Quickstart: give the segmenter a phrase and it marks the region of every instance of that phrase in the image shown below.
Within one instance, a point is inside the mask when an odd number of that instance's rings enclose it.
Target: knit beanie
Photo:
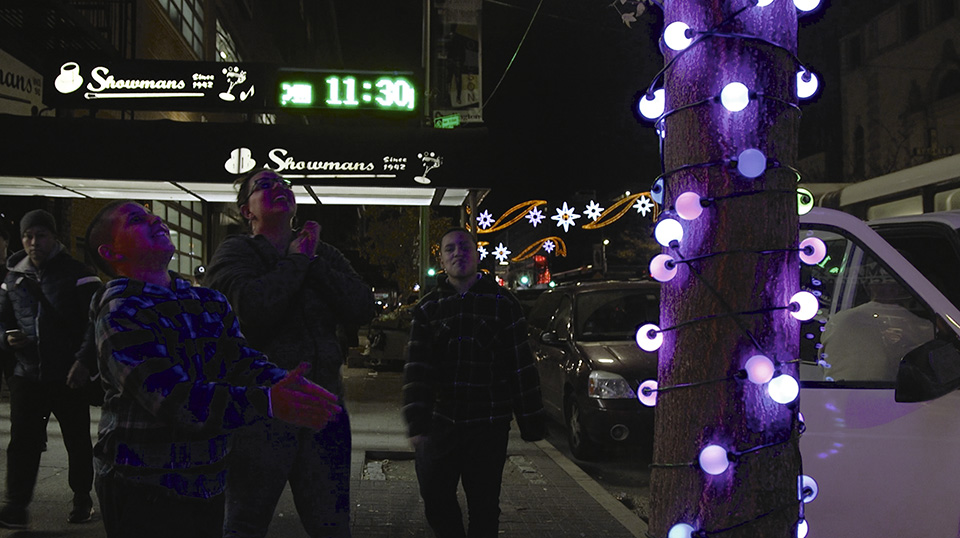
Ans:
[[[29,212],[24,215],[20,222],[20,230],[21,236],[28,228],[35,226],[41,226],[46,228],[55,234],[57,230],[55,220],[52,214],[42,209],[37,209]]]

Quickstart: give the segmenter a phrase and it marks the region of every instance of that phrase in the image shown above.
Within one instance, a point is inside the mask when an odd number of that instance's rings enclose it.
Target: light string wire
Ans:
[[[480,107],[481,111],[487,106],[494,96],[505,78],[526,39],[533,24],[542,5],[544,0],[540,0],[522,37],[515,51],[508,64],[494,88]]]

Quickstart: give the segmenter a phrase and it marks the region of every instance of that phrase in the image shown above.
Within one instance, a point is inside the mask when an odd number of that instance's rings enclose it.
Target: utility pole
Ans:
[[[747,360],[758,355],[769,358],[769,373],[798,377],[799,323],[788,306],[799,288],[797,174],[788,166],[796,162],[800,114],[796,94],[797,9],[792,0],[670,0],[662,2],[665,33],[663,41],[665,108],[656,125],[662,137],[663,174],[660,179],[664,210],[657,231],[667,218],[677,221],[683,237],[663,247],[676,274],[663,283],[659,327],[647,337],[660,339],[654,458],[651,480],[650,536],[795,537],[802,507],[797,498],[800,472],[798,398],[782,404],[770,398],[767,382],[753,382],[743,374]]]

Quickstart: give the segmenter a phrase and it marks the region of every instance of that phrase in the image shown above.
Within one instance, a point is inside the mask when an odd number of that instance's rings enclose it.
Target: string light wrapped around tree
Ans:
[[[655,1],[663,10],[664,31],[660,41],[665,66],[645,91],[638,92],[639,118],[653,123],[661,139],[661,175],[650,191],[665,208],[653,233],[664,250],[650,262],[650,273],[662,283],[660,320],[655,324],[638,319],[637,345],[659,354],[658,379],[643,381],[637,399],[656,408],[656,461],[652,463],[650,536],[676,538],[713,535],[782,537],[804,535],[809,528],[796,489],[802,472],[799,447],[797,360],[800,322],[817,314],[818,300],[799,288],[799,264],[822,261],[826,249],[814,240],[798,244],[798,207],[806,197],[795,188],[800,174],[795,170],[800,100],[812,98],[820,84],[815,74],[797,59],[797,16],[815,8],[819,0]]]

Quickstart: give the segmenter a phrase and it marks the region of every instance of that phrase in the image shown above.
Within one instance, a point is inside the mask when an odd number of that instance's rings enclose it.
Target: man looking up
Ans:
[[[55,218],[50,213],[40,209],[27,212],[19,223],[24,250],[13,254],[7,261],[7,273],[0,288],[0,347],[12,352],[15,358],[13,374],[8,380],[11,402],[11,433],[7,456],[6,502],[0,511],[0,527],[25,529],[28,525],[28,507],[32,499],[46,438],[47,418],[51,412],[58,419],[68,456],[68,483],[73,493],[73,506],[67,520],[72,524],[90,521],[93,506],[91,495],[93,473],[89,407],[81,391],[68,387],[68,377],[82,370],[77,365],[77,358],[88,324],[88,309],[91,297],[100,285],[100,281],[89,268],[70,256],[57,238]]]
[[[538,373],[527,340],[527,328],[519,301],[488,274],[478,273],[478,247],[472,235],[462,229],[451,229],[441,237],[441,265],[445,273],[439,276],[437,288],[422,298],[414,310],[403,387],[403,411],[416,453],[416,469],[427,521],[438,538],[495,538],[498,534],[500,491],[511,419],[515,415],[523,440],[534,441],[544,438],[544,426]],[[456,490],[461,479],[468,503],[469,522],[466,534]]]
[[[93,300],[99,366],[106,389],[97,446],[97,491],[108,537],[219,537],[223,531],[223,496],[230,431],[271,418],[319,430],[341,410],[333,403],[337,398],[303,377],[306,368],[302,366],[288,373],[265,360],[266,356],[247,346],[234,313],[222,293],[195,286],[166,269],[175,249],[166,224],[137,203],[115,202],[105,207],[91,223],[86,242],[95,251],[102,270],[116,277]]]

